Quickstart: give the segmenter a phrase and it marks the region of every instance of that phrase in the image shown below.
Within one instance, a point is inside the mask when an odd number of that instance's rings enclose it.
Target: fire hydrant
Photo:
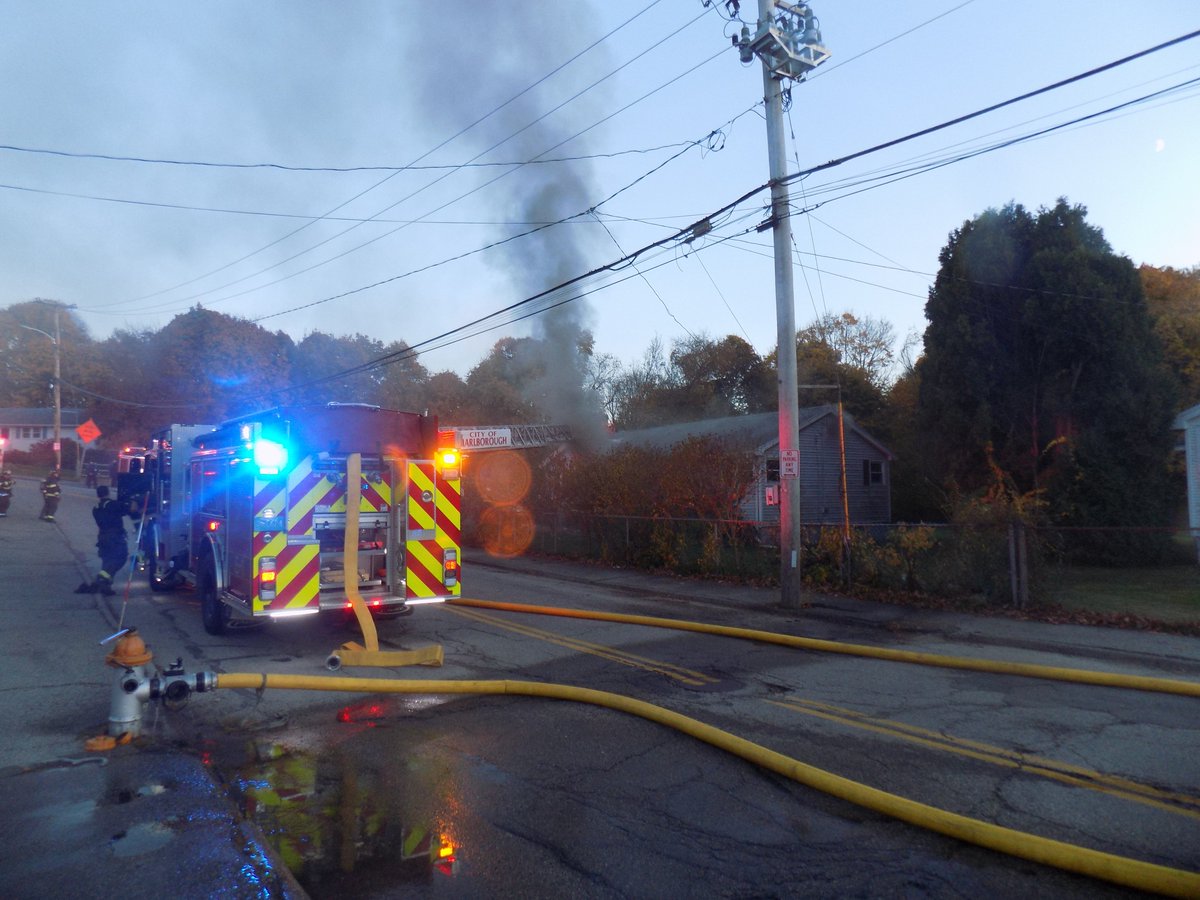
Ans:
[[[105,657],[106,664],[118,669],[119,673],[112,690],[108,728],[109,735],[115,737],[125,734],[135,737],[141,734],[142,702],[137,696],[138,685],[146,681],[146,667],[154,658],[135,628],[130,627],[118,640],[112,652]]]
[[[153,661],[153,655],[135,629],[131,627],[121,633],[112,652],[106,656],[106,664],[120,670],[112,689],[107,733],[114,738],[124,735],[136,737],[141,735],[143,706],[149,700],[162,700],[169,708],[177,708],[186,703],[192,692],[203,692],[214,689],[216,677],[210,673],[199,673],[189,676],[185,673],[181,658],[158,676],[148,676],[146,667]]]

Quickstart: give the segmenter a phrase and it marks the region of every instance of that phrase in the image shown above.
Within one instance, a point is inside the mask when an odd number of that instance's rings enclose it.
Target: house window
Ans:
[[[879,460],[863,460],[863,485],[868,486],[874,484],[883,484],[884,480],[883,462]]]
[[[765,460],[765,477],[768,482],[780,482],[780,461],[777,457],[773,459],[769,458]]]

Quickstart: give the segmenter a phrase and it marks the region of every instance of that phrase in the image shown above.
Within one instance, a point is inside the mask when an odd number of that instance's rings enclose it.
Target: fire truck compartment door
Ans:
[[[408,467],[408,486],[407,509],[406,542],[415,542],[433,540],[436,536],[437,509],[436,486],[436,478],[433,463],[409,462]]]
[[[447,550],[452,549],[457,553],[460,523],[458,492],[458,483],[442,479],[433,461],[409,461],[406,465],[405,487],[407,494],[405,505],[405,567],[406,597],[411,601],[446,597],[459,593],[457,579],[452,579],[453,588],[446,585],[445,559]]]

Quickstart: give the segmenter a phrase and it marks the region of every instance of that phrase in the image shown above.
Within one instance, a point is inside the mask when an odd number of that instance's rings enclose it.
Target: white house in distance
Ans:
[[[1178,414],[1174,423],[1174,427],[1184,432],[1185,465],[1186,469],[1189,525],[1200,559],[1200,405],[1196,405]]]
[[[6,439],[4,450],[9,451],[27,451],[37,444],[54,439],[54,407],[42,408],[0,408],[0,436]],[[78,442],[74,429],[85,420],[84,411],[76,408],[62,408],[61,413],[61,434],[64,444],[67,440]]]

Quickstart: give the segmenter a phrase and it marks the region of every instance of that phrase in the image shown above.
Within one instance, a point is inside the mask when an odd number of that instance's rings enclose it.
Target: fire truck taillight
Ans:
[[[444,583],[447,588],[452,588],[458,583],[459,568],[458,555],[457,550],[451,548],[443,549],[443,559]]]
[[[461,457],[457,449],[451,448],[446,448],[437,451],[437,464],[443,479],[451,481],[459,480],[461,469]]]
[[[270,600],[276,597],[276,557],[265,557],[259,560],[259,597],[263,600]]]
[[[253,459],[261,475],[278,475],[287,465],[289,455],[287,447],[281,443],[263,438],[254,441],[253,450]]]

